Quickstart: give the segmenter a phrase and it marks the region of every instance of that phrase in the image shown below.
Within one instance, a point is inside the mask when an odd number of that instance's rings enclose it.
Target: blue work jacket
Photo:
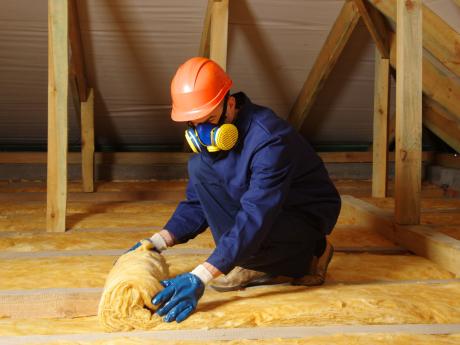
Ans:
[[[237,263],[254,254],[269,232],[278,214],[282,211],[286,211],[303,220],[308,229],[314,228],[325,235],[330,233],[335,225],[340,211],[340,197],[327,172],[321,159],[306,140],[287,123],[268,108],[253,104],[242,92],[235,95],[240,109],[234,122],[239,132],[239,138],[236,146],[231,150],[216,156],[200,152],[201,157],[214,171],[215,175],[224,185],[231,198],[239,201],[240,207],[236,215],[234,224],[219,239],[213,252],[207,261],[224,273],[229,272]],[[187,200],[181,202],[165,227],[175,238],[181,244],[196,236],[208,227],[207,219],[193,190],[194,181],[190,180],[187,189]]]

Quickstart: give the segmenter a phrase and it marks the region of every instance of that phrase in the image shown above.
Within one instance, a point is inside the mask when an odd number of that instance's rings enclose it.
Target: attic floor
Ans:
[[[40,318],[32,312],[21,318],[0,318],[0,344],[82,344],[86,345],[131,344],[150,344],[168,329],[173,331],[161,344],[331,344],[460,344],[460,281],[451,273],[427,259],[412,254],[381,236],[376,230],[360,224],[358,220],[342,215],[330,238],[337,251],[330,266],[327,283],[323,287],[309,288],[283,285],[248,289],[236,292],[220,293],[208,289],[200,302],[197,312],[181,324],[167,324],[160,322],[150,332],[104,333],[93,313],[82,315],[72,311],[66,317]],[[45,233],[45,185],[41,182],[18,182],[0,181],[0,308],[3,296],[9,293],[35,293],[39,296],[48,289],[101,289],[114,259],[139,239],[149,236],[160,228],[170,216],[185,190],[185,181],[98,182],[96,193],[81,193],[79,183],[69,183],[68,224],[70,230],[65,233]],[[423,185],[422,222],[451,237],[460,239],[460,199],[444,199],[442,190],[432,185]],[[189,271],[206,258],[213,246],[212,238],[208,230],[191,242],[175,247],[165,254],[173,275]],[[335,181],[340,192],[358,197],[383,209],[393,209],[393,198],[371,199],[369,181]],[[221,335],[211,340],[205,329],[229,330],[231,341]],[[285,327],[317,327],[301,336]],[[247,328],[261,330],[258,336],[246,336]],[[198,331],[195,335],[178,330]],[[269,335],[269,328],[274,328],[274,336]],[[442,330],[453,323],[451,330]]]

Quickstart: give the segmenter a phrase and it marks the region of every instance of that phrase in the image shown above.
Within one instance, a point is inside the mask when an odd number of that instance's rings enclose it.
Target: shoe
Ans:
[[[333,255],[334,251],[333,247],[329,241],[327,241],[325,250],[323,254],[319,257],[314,256],[311,263],[310,268],[310,273],[302,277],[294,279],[292,282],[293,285],[316,286],[324,284],[328,267]]]
[[[233,291],[243,289],[247,287],[263,285],[271,285],[292,282],[293,278],[282,276],[275,276],[262,272],[254,270],[246,269],[237,265],[235,268],[226,275],[223,275],[216,278],[211,282],[210,287],[219,292]]]

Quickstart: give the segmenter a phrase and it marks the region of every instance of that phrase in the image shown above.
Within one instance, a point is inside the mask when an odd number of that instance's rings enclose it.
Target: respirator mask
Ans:
[[[227,96],[224,101],[224,108],[218,124],[214,124],[207,122],[199,124],[195,126],[193,124],[189,123],[185,133],[185,137],[193,152],[200,153],[205,148],[210,152],[216,152],[222,150],[226,151],[231,149],[235,146],[238,139],[238,128],[234,125],[225,123],[226,116],[227,100]]]

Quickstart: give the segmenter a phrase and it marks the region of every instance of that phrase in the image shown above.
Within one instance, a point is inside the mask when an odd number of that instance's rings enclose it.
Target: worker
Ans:
[[[171,83],[172,109],[171,116],[173,121],[187,123],[186,139],[195,153],[188,162],[189,180],[186,191],[186,200],[181,202],[164,228],[150,238],[158,252],[179,243],[184,243],[210,228],[216,247],[206,261],[190,272],[162,282],[164,289],[152,298],[152,303],[159,306],[157,313],[167,322],[185,320],[195,309],[207,283],[217,291],[227,291],[265,284],[287,283],[310,286],[323,284],[328,266],[333,254],[333,248],[326,238],[336,224],[341,204],[340,197],[321,160],[307,141],[286,122],[268,108],[254,104],[244,93],[230,94],[232,80],[217,63],[205,58],[195,56],[179,67]]]

